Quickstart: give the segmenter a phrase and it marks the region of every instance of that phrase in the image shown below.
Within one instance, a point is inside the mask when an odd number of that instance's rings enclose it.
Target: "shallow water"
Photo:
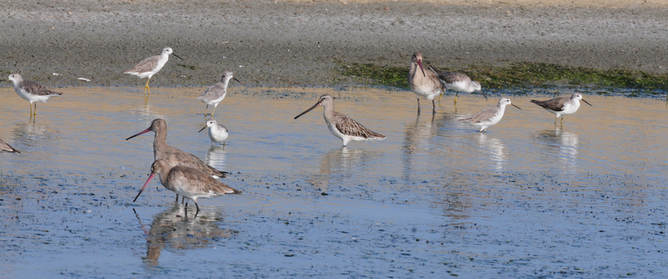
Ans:
[[[497,101],[474,96],[461,96],[455,113],[450,95],[442,98],[437,116],[430,118],[430,104],[422,100],[423,116],[416,119],[414,94],[370,89],[335,91],[328,89],[256,88],[232,92],[217,111],[217,119],[229,128],[231,136],[226,147],[211,147],[206,133],[196,133],[203,123],[203,105],[194,99],[202,88],[155,88],[147,106],[137,88],[64,88],[65,95],[39,105],[37,121],[28,122],[27,105],[8,88],[1,88],[0,136],[24,153],[0,155],[0,263],[1,277],[240,277],[478,277],[494,278],[625,277],[666,277],[666,238],[668,151],[668,110],[663,100],[638,98],[585,96],[595,107],[582,106],[577,114],[566,118],[563,128],[556,129],[551,115],[527,101],[548,96],[511,97],[523,110],[508,109],[502,122],[482,135],[455,118]],[[136,203],[131,202],[147,176],[152,160],[152,133],[125,142],[126,137],[144,129],[157,116],[168,120],[168,143],[195,154],[219,168],[233,172],[224,182],[244,193],[200,201],[202,212],[195,218],[174,202],[174,195],[154,181]],[[308,107],[324,92],[337,96],[336,108],[389,138],[379,142],[353,142],[346,149],[326,130],[320,108],[295,121],[291,118]]]

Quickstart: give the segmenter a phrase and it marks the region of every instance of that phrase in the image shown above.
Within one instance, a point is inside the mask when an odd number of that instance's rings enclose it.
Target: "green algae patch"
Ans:
[[[506,66],[470,66],[460,70],[468,74],[472,79],[477,80],[486,88],[506,88],[531,86],[542,87],[558,86],[630,88],[639,89],[668,89],[668,74],[651,74],[640,71],[617,69],[604,70],[581,67],[573,67],[544,63],[513,63]],[[366,84],[388,86],[402,88],[408,88],[407,78],[408,72],[408,67],[385,66],[370,64],[350,63],[352,64],[340,64],[341,74]],[[457,70],[447,67],[438,67],[444,71],[452,71]]]

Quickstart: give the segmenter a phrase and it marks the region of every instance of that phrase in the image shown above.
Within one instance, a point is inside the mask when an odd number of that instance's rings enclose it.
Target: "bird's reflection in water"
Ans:
[[[331,150],[322,157],[320,164],[320,172],[312,178],[310,182],[322,193],[327,193],[331,179],[336,183],[340,183],[343,179],[352,177],[354,172],[363,170],[365,166],[365,162],[369,159],[370,155],[368,152],[362,149],[356,149],[348,147],[339,147]]]
[[[479,148],[484,151],[489,155],[487,159],[496,171],[498,172],[502,171],[507,160],[507,154],[505,150],[505,146],[501,140],[497,138],[490,137],[485,134],[481,133],[477,135],[478,139]]]
[[[146,236],[147,246],[146,256],[142,259],[147,263],[156,266],[163,249],[173,252],[180,250],[191,249],[204,248],[209,246],[216,241],[222,238],[228,238],[236,234],[237,231],[226,229],[221,229],[219,226],[222,221],[222,214],[218,211],[201,210],[198,215],[194,217],[194,212],[189,212],[186,217],[185,206],[176,203],[174,206],[155,216],[148,231],[145,228],[135,210],[135,214]],[[189,211],[193,209],[189,207]]]
[[[430,116],[422,116],[418,115],[415,120],[406,125],[404,141],[402,147],[403,152],[402,153],[403,173],[402,175],[404,180],[409,180],[414,167],[414,161],[416,155],[420,149],[427,150],[431,148],[432,139],[433,137],[449,118],[450,114],[438,113]]]
[[[575,174],[577,167],[578,143],[578,135],[574,133],[565,131],[559,128],[555,128],[554,130],[545,130],[540,132],[537,138],[545,143],[549,148],[549,153],[556,153],[559,159],[557,160],[561,163],[561,167],[570,173]]]
[[[226,145],[211,145],[206,155],[205,160],[206,161],[208,165],[220,170],[224,170],[225,168],[225,163],[226,153],[225,149]]]
[[[22,144],[26,146],[35,146],[44,141],[51,141],[58,132],[51,130],[48,122],[42,121],[34,122],[31,121],[27,122],[18,122],[12,132],[13,137],[13,141],[16,143],[20,142]]]

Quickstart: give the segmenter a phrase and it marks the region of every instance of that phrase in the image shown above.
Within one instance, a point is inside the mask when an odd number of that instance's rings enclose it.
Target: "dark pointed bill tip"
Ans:
[[[511,105],[520,110],[522,110],[520,107],[514,104],[511,104]]]
[[[179,56],[175,53],[172,53],[172,55],[181,60],[183,60],[183,58]]]
[[[200,133],[207,128],[206,124],[205,126],[201,128],[198,132],[199,133]]]
[[[233,80],[237,81],[238,83],[242,84],[242,82],[238,79],[235,77],[233,77]]]
[[[593,105],[584,99],[582,99],[582,101],[590,106],[594,107],[593,106]]]
[[[126,137],[126,141],[138,136],[151,131],[150,128],[148,128],[138,133],[127,138]]]
[[[142,187],[136,196],[133,200],[133,202],[137,202],[136,201],[141,194],[145,189],[152,178],[153,178],[154,174],[155,173],[151,173],[147,180]]]
[[[315,108],[321,103],[322,99],[321,99],[312,106],[303,112],[294,117],[293,119],[296,119],[309,112]]]

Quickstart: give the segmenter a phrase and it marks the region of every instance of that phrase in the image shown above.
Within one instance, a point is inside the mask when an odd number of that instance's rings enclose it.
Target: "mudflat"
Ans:
[[[475,65],[502,65],[515,62],[536,62],[604,69],[626,69],[657,73],[668,73],[668,4],[658,1],[589,1],[585,4],[559,0],[537,1],[523,0],[510,4],[500,1],[408,1],[402,2],[360,1],[61,1],[50,3],[34,0],[21,1],[3,1],[0,13],[0,52],[4,55],[0,62],[0,75],[21,71],[27,78],[48,82],[53,86],[78,85],[143,85],[136,78],[121,73],[146,57],[159,54],[163,47],[170,46],[186,60],[171,59],[167,65],[151,82],[158,86],[189,86],[213,84],[225,70],[230,70],[247,85],[298,86],[329,86],[354,83],[351,78],[341,76],[341,65],[348,63],[369,63],[392,66],[408,65],[412,52],[421,50],[429,62],[453,68]],[[90,79],[88,83],[76,79],[78,76]]]

